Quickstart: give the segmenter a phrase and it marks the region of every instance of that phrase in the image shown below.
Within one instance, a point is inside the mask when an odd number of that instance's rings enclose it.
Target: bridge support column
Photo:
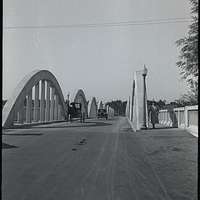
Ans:
[[[32,114],[32,90],[30,91],[29,92],[27,96],[26,112],[26,123],[31,123],[32,116],[31,118]]]
[[[35,122],[39,121],[39,81],[35,86],[35,92],[34,107],[34,120]]]
[[[44,122],[45,118],[44,120],[45,114],[45,82],[43,79],[41,82],[41,93],[40,108],[40,121],[43,122]]]
[[[51,99],[50,112],[50,121],[53,121],[54,119],[54,98],[55,92],[55,88],[52,87],[52,88],[51,92],[52,90],[51,95]]]
[[[50,83],[51,82],[47,81],[47,89],[46,93],[47,91],[46,96],[46,102],[45,117],[45,121],[49,121],[50,119]]]
[[[61,111],[61,105],[58,105],[58,120],[62,120]]]
[[[58,96],[56,93],[55,98],[54,114],[54,120],[58,120]]]
[[[24,110],[23,105],[21,110],[19,110],[18,115],[17,117],[19,118],[17,120],[19,124],[23,124],[23,110],[24,112],[23,108]]]

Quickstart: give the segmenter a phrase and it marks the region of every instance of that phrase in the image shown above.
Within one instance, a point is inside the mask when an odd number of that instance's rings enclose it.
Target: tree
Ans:
[[[162,100],[160,99],[159,101],[151,100],[147,100],[147,104],[148,108],[149,109],[153,102],[157,107],[159,109],[165,109],[166,104],[166,100]]]
[[[197,102],[198,84],[198,0],[190,0],[191,6],[192,23],[189,27],[188,36],[176,41],[177,46],[181,48],[180,51],[179,61],[176,63],[178,67],[181,71],[180,73],[182,77],[182,78],[186,79],[187,82],[190,89],[189,94],[185,95],[181,98],[193,96],[192,97],[193,100],[195,97]]]
[[[125,115],[125,113],[127,101],[122,102],[121,100],[114,100],[110,102],[107,102],[106,105],[108,105],[112,108],[114,109],[115,115]]]
[[[191,96],[190,93],[186,94],[182,95],[183,96],[179,99],[174,101],[177,102],[178,105],[182,107],[187,106],[196,105],[197,103],[198,96],[193,94]]]

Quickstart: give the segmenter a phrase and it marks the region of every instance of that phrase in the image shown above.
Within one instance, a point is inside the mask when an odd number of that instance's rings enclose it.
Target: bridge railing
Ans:
[[[182,128],[188,130],[188,131],[196,136],[198,136],[198,105],[194,105],[196,106],[189,106],[177,108],[161,110],[160,109],[158,117],[159,119],[159,123],[167,126],[174,127]]]

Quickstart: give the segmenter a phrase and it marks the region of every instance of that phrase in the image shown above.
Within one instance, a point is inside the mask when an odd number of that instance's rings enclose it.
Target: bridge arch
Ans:
[[[58,82],[54,75],[50,71],[46,70],[34,70],[23,78],[17,86],[9,99],[6,103],[3,109],[2,122],[2,126],[5,128],[12,126],[16,120],[21,124],[29,124],[34,122],[38,123],[39,122],[47,122],[52,121],[61,120],[65,118],[67,114],[67,110],[62,91]]]
[[[90,102],[89,101],[88,108],[88,117],[91,118],[96,118],[97,116],[97,104],[96,99],[94,96]]]
[[[87,116],[88,112],[88,104],[84,93],[82,89],[79,89],[75,96],[74,101],[74,102],[79,103],[82,105],[81,108],[81,112],[85,113]]]
[[[99,101],[98,104],[98,109],[103,109],[103,105],[102,101]]]

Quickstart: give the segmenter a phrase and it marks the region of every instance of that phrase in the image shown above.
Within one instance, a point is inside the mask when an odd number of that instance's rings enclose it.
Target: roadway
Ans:
[[[55,124],[43,125],[26,129],[13,129],[3,130],[2,141],[2,199],[5,200],[156,200],[160,199],[169,200],[171,199],[176,200],[197,199],[197,138],[184,131],[176,129],[161,129],[133,132],[126,118],[120,117],[112,120],[87,120],[85,124],[81,124],[77,122],[69,123],[64,122]]]

